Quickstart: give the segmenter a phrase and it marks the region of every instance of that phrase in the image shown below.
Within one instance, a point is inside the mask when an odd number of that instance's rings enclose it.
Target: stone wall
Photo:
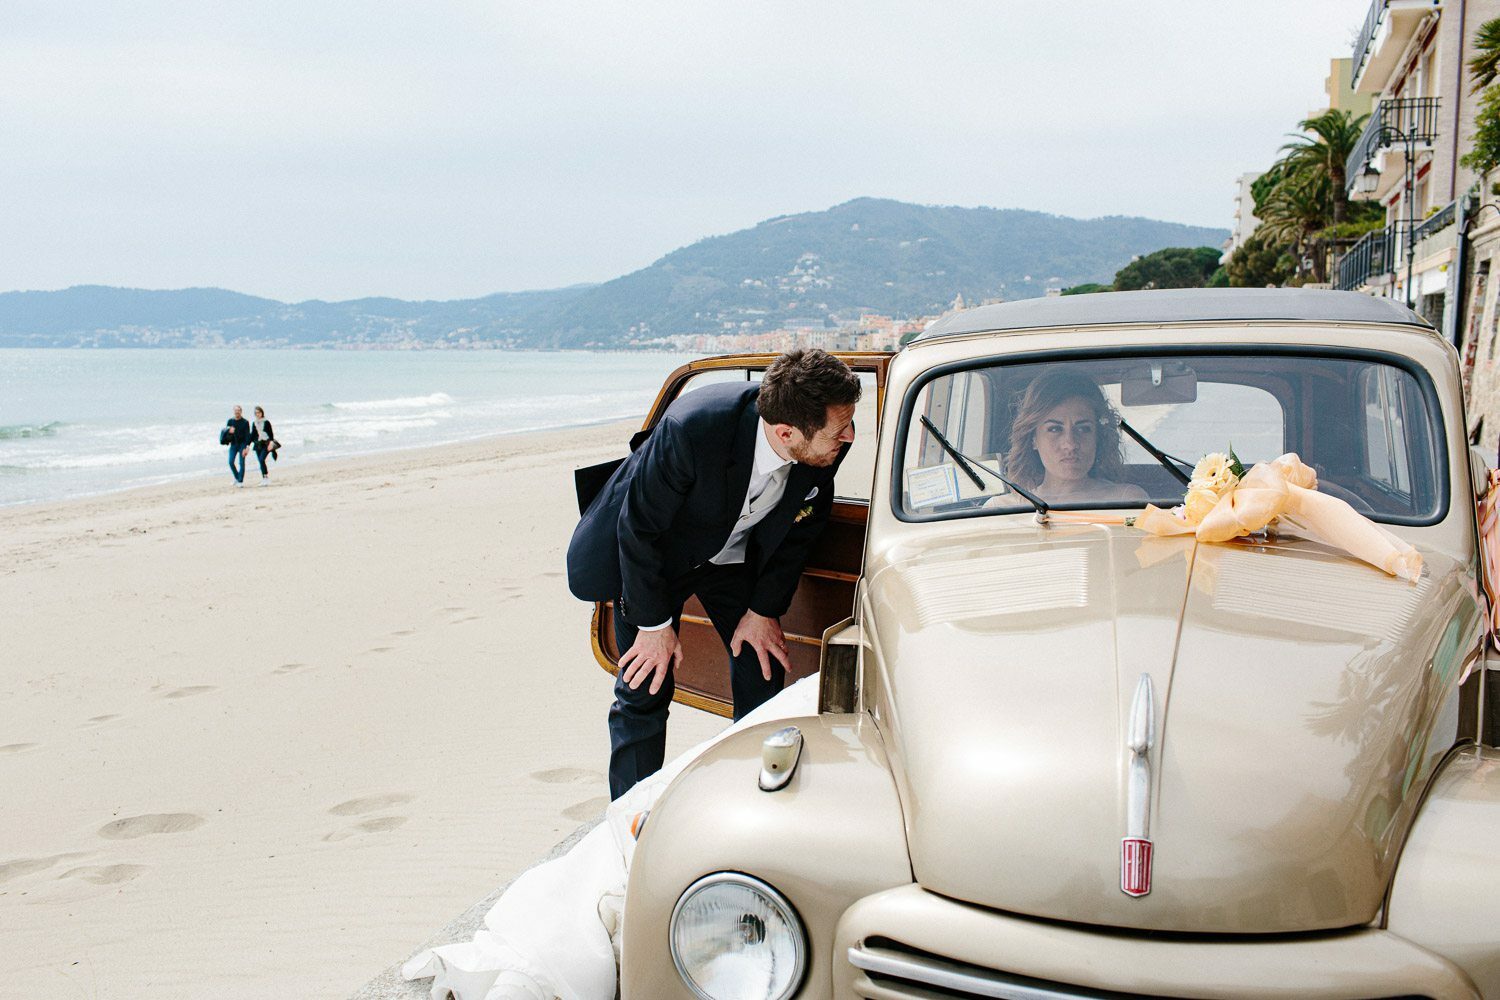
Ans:
[[[1459,318],[1461,337],[1460,355],[1465,383],[1468,390],[1467,411],[1471,428],[1483,419],[1480,444],[1493,464],[1500,439],[1500,210],[1492,206],[1482,209],[1470,231],[1471,241],[1467,307]]]

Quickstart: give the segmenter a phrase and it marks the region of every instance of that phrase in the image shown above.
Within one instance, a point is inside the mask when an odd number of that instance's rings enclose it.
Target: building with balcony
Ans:
[[[1405,300],[1435,324],[1441,324],[1450,303],[1457,249],[1456,202],[1477,180],[1459,161],[1471,135],[1478,98],[1472,91],[1465,63],[1473,56],[1474,37],[1483,22],[1500,15],[1500,0],[1373,0],[1352,55],[1352,89],[1356,95],[1368,95],[1376,101],[1361,139],[1346,164],[1346,181],[1351,198],[1378,201],[1386,210],[1386,227],[1363,238],[1337,262],[1334,285]]]
[[[1234,251],[1244,244],[1259,226],[1260,221],[1254,214],[1255,204],[1251,186],[1261,175],[1260,171],[1241,174],[1237,179],[1234,211],[1230,237],[1223,245],[1223,253],[1220,259],[1220,264],[1227,264]]]
[[[1351,57],[1330,59],[1330,70],[1324,86],[1327,97],[1327,110],[1343,110],[1356,118],[1369,114],[1373,110],[1374,98],[1370,93],[1358,93],[1354,88],[1354,62]],[[1321,110],[1311,113],[1308,117],[1317,117]]]

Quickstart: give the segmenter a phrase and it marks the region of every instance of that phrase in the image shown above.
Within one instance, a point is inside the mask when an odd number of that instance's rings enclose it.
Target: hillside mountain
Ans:
[[[520,347],[608,346],[673,334],[768,330],[790,325],[827,325],[871,312],[903,317],[941,313],[960,294],[967,301],[1038,296],[1050,287],[1108,280],[1133,257],[1169,246],[1219,245],[1227,231],[1124,217],[1080,220],[1021,210],[924,206],[864,197],[824,211],[775,218],[741,231],[700,241],[669,254],[647,267],[602,284],[443,302],[411,302],[384,298],[288,304],[217,289],[154,291],[81,286],[61,291],[0,293],[0,346],[208,346],[229,345],[352,346],[486,345]]]
[[[342,346],[446,346],[480,342],[495,346],[532,346],[532,332],[549,314],[583,290],[579,287],[545,291],[497,294],[477,299],[440,302],[371,298],[331,303],[318,300],[289,304],[218,289],[155,291],[77,285],[61,291],[0,293],[0,347],[85,346],[89,347]]]

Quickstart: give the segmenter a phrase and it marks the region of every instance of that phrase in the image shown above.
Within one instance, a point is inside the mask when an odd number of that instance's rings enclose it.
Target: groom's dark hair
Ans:
[[[859,377],[837,358],[820,349],[799,349],[781,355],[766,369],[757,401],[759,413],[769,424],[789,424],[810,439],[828,422],[827,408],[832,405],[852,405],[858,402],[862,389]]]

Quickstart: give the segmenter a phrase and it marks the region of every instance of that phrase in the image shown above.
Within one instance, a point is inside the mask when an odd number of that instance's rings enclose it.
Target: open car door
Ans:
[[[856,412],[856,441],[837,472],[835,502],[830,520],[812,552],[792,604],[781,620],[791,662],[787,684],[818,671],[823,631],[852,614],[855,587],[860,571],[873,475],[876,441],[890,352],[832,352],[860,376],[865,389]],[[685,655],[675,674],[675,701],[728,717],[733,713],[727,658],[722,643],[697,598],[691,598],[683,610],[679,635]],[[717,357],[695,361],[676,369],[668,378],[635,441],[642,440],[673,401],[686,392],[714,382],[758,380],[778,354],[755,354]],[[614,641],[613,602],[596,604],[591,626],[593,647],[598,663],[613,676],[620,654]]]

